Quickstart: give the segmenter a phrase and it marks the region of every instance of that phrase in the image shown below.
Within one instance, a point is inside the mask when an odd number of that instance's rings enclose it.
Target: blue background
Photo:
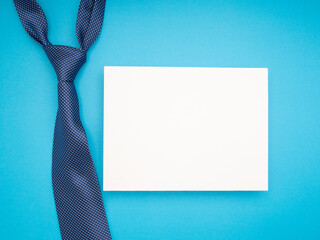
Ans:
[[[106,6],[105,20],[100,37],[89,52],[87,62],[78,75],[76,86],[79,94],[82,121],[87,133],[100,184],[102,187],[103,107],[103,65],[162,66],[238,67],[269,67],[269,192],[102,192],[114,240],[140,240],[243,239],[247,240],[282,239],[320,239],[320,26],[320,1],[312,1],[269,1],[235,1],[165,0],[161,1],[109,0]],[[42,49],[24,31],[11,1],[1,1],[0,6],[0,84],[0,239],[39,239],[54,240],[60,237],[51,184],[51,156],[54,124],[57,107],[57,81],[54,71]],[[49,38],[53,44],[76,46],[75,25],[79,0],[39,0],[49,22]]]

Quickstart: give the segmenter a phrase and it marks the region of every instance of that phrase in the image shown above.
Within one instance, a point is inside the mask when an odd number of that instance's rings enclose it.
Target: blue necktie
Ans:
[[[105,0],[81,0],[79,8],[76,26],[76,34],[80,47],[79,49],[71,47],[58,45],[52,45],[47,38],[47,33],[48,27],[46,18],[39,4],[34,0],[13,0],[20,19],[25,29],[30,36],[43,47],[45,52],[54,68],[58,78],[58,109],[55,126],[52,159],[52,182],[56,207],[62,239],[88,240],[92,239],[103,240],[111,240],[111,237],[95,170],[89,149],[85,131],[80,120],[78,99],[75,87],[73,82],[82,65],[86,62],[86,54],[89,48],[97,38],[100,32],[103,20],[105,5]]]

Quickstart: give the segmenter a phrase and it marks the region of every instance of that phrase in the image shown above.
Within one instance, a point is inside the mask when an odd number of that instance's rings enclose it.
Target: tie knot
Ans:
[[[58,45],[45,45],[43,47],[50,61],[53,66],[58,77],[58,81],[69,81],[69,82],[74,80],[78,72],[82,66],[86,61],[86,52],[76,48],[66,46]]]

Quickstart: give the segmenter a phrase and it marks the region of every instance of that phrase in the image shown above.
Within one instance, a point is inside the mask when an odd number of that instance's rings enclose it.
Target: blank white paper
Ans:
[[[268,68],[200,68],[178,67],[105,67],[104,96],[104,165],[103,190],[108,191],[268,191]]]

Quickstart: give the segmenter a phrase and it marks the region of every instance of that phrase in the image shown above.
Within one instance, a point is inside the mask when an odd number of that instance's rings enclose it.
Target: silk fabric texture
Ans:
[[[38,3],[34,0],[14,0],[16,9],[23,26],[27,32],[37,43],[41,45],[54,68],[58,79],[58,110],[55,124],[52,161],[52,181],[55,201],[61,235],[62,239],[103,239],[111,240],[111,237],[96,173],[90,152],[85,131],[80,120],[78,99],[76,90],[73,82],[79,70],[86,61],[87,51],[99,35],[103,21],[105,5],[105,0],[81,0],[78,13],[76,27],[76,33],[80,48],[58,45],[52,45],[47,38],[48,26],[45,15]]]

